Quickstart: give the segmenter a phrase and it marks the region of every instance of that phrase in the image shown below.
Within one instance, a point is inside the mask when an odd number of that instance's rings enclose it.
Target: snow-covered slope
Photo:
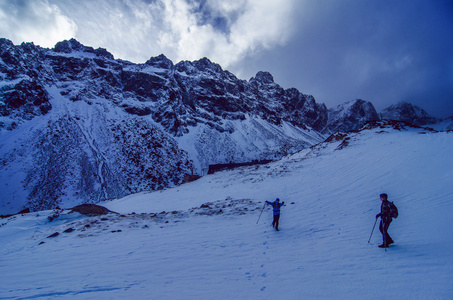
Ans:
[[[267,165],[241,168],[208,175],[197,181],[162,191],[140,193],[101,204],[125,216],[113,214],[101,217],[86,217],[66,211],[53,221],[48,221],[55,211],[36,212],[1,220],[0,235],[0,298],[9,299],[39,298],[64,299],[352,299],[449,299],[453,293],[452,281],[453,241],[451,216],[453,212],[453,137],[451,132],[433,132],[396,123],[377,122],[358,132],[332,136],[330,141]],[[399,208],[400,216],[392,222],[389,231],[396,243],[386,251],[376,246],[382,241],[377,228],[367,244],[381,202],[377,196],[384,191]],[[256,225],[265,200],[273,200],[278,197],[284,201],[279,233],[270,228],[271,210],[267,207]],[[46,238],[57,231],[59,236]],[[75,231],[64,233],[69,227]]]
[[[431,124],[426,125],[436,130],[443,131],[453,130],[453,116],[448,118],[447,118],[437,123]]]
[[[94,203],[106,199],[119,197],[140,191],[158,189],[182,183],[186,174],[191,174],[193,167],[187,153],[178,147],[176,141],[155,124],[117,109],[102,99],[97,98],[91,99],[90,104],[83,101],[69,102],[61,96],[58,88],[48,88],[53,109],[45,115],[22,124],[12,131],[0,131],[1,140],[0,145],[0,184],[2,191],[0,198],[0,210],[2,215],[19,211],[26,207],[36,210],[86,203]]]
[[[228,120],[224,121],[224,126],[230,129],[230,132],[222,132],[215,130],[209,125],[201,124],[196,127],[191,129],[187,134],[176,138],[179,146],[186,151],[194,162],[197,174],[203,175],[207,174],[208,166],[216,164],[249,162],[257,160],[277,160],[286,155],[311,146],[325,139],[325,136],[316,131],[303,129],[285,121],[278,126],[273,125],[263,119],[246,115],[244,120]]]

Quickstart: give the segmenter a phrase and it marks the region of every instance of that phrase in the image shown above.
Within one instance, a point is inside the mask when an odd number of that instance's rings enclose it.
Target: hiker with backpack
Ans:
[[[279,198],[278,198],[273,202],[266,201],[266,204],[273,206],[273,219],[272,226],[278,231],[279,231],[278,227],[279,223],[280,213],[280,209],[284,204],[284,200],[281,204]]]
[[[389,247],[389,245],[394,243],[393,239],[392,239],[388,233],[388,229],[391,222],[393,218],[398,218],[398,211],[396,207],[393,202],[388,201],[388,195],[384,193],[380,195],[380,200],[382,201],[381,206],[381,212],[376,215],[376,219],[381,217],[381,220],[379,228],[382,234],[383,238],[383,244],[378,247],[385,248]]]

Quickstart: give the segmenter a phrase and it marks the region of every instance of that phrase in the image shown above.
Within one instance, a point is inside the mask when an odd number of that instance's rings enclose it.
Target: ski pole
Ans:
[[[266,203],[267,202],[265,202],[262,209],[256,224],[258,224],[259,221],[262,213],[265,207]]]
[[[370,235],[370,237],[368,241],[368,243],[370,243],[371,237],[374,231],[376,223],[377,223],[377,219],[379,218],[376,218],[372,231]]]

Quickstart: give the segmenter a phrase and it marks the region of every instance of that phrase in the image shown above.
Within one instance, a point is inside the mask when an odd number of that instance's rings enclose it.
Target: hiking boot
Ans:
[[[380,244],[382,245],[380,245],[377,247],[384,248],[388,248],[388,245]]]

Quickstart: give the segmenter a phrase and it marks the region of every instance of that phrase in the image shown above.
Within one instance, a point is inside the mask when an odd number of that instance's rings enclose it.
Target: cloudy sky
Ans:
[[[269,71],[274,77],[275,82],[286,88],[295,87],[304,93],[313,95],[317,101],[331,107],[358,98],[371,101],[379,111],[392,104],[407,101],[424,108],[428,113],[438,117],[453,116],[453,0],[396,0],[388,1],[366,0],[117,0],[0,0],[0,36],[19,44],[25,41],[51,49],[58,41],[74,38],[86,46],[105,48],[116,57],[140,64],[162,53],[176,63],[182,60],[194,60],[207,57],[246,81],[260,71]]]

